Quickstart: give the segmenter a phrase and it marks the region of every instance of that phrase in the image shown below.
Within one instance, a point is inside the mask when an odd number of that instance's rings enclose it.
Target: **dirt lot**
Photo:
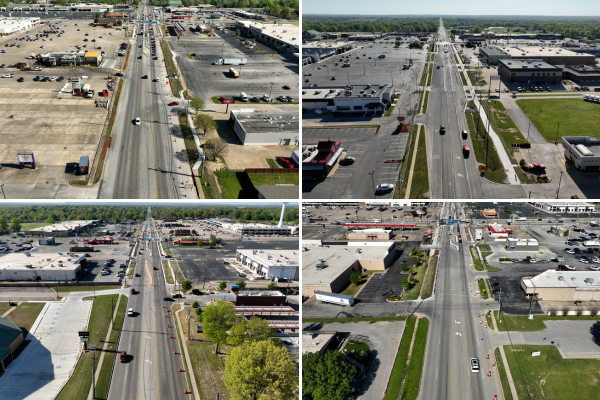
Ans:
[[[69,78],[79,76],[81,83],[88,83],[96,92],[107,87],[106,77],[114,73],[113,67],[119,67],[123,57],[117,57],[116,52],[120,43],[127,40],[120,31],[112,30],[112,35],[107,34],[104,28],[96,28],[96,43],[89,42],[94,38],[94,30],[84,21],[69,21],[56,24],[60,30],[67,31],[60,38],[52,34],[44,41],[14,40],[28,35],[33,37],[45,29],[46,25],[37,26],[26,32],[0,40],[0,46],[6,49],[7,53],[0,53],[0,64],[12,65],[18,62],[33,64],[33,60],[26,59],[29,55],[54,51],[71,51],[76,44],[100,47],[108,54],[105,62],[110,68],[79,67],[75,70],[64,67],[45,68],[41,71],[19,71],[12,68],[1,68],[0,73],[14,73],[15,78],[3,78],[0,82],[0,157],[3,167],[0,171],[0,182],[5,184],[4,190],[7,198],[96,198],[96,188],[91,186],[68,186],[71,180],[84,178],[74,174],[74,168],[80,156],[89,156],[91,164],[95,155],[107,118],[108,108],[96,107],[95,100],[72,96]],[[34,153],[36,168],[19,169],[17,153]],[[65,77],[62,82],[44,82],[32,81],[36,76]],[[20,43],[22,48],[5,46],[12,43]],[[111,101],[113,92],[109,90],[109,97],[102,98]],[[24,82],[17,82],[18,77],[24,77]],[[83,38],[88,38],[88,42],[83,42]]]

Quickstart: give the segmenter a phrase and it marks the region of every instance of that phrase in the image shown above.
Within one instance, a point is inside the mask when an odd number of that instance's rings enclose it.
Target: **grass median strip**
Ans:
[[[478,281],[478,286],[480,291],[480,295],[482,299],[487,299],[488,297],[488,295],[485,283],[485,279],[483,278],[479,278]]]
[[[56,293],[65,292],[71,292],[90,291],[94,291],[110,290],[119,289],[122,287],[119,285],[87,285],[83,286],[63,286],[53,287]]]
[[[413,173],[410,195],[410,199],[417,199],[426,198],[429,191],[428,169],[427,160],[426,137],[423,127],[420,125],[418,129],[420,133],[417,151]]]
[[[464,72],[460,72],[459,74],[461,78],[463,85],[466,86],[468,85],[467,81],[464,75]]]
[[[56,400],[87,400],[92,381],[91,371],[93,362],[92,354],[89,350],[81,355],[71,377],[58,396]],[[90,334],[88,345],[96,345],[100,350],[103,346],[103,341],[106,337],[112,314],[112,309],[111,298],[115,305],[118,298],[117,294],[96,296],[92,309],[88,326],[88,330]],[[99,353],[97,353],[95,361],[97,366],[99,359]]]
[[[169,266],[169,262],[166,260],[162,260],[163,268],[165,276],[166,282],[169,284],[174,284],[174,281],[171,269]]]
[[[496,363],[498,368],[498,374],[499,372],[504,398],[506,400],[513,400],[512,392],[511,392],[506,371],[505,369],[509,366],[505,366],[502,360],[500,353],[500,349],[496,348],[494,351]]]
[[[129,279],[133,278],[134,270],[135,270],[136,262],[137,261],[134,260],[130,261],[128,269],[127,276]]]
[[[162,242],[161,244],[162,248],[166,255],[173,256],[173,254],[170,248],[164,244]]]
[[[431,259],[425,278],[423,286],[421,293],[421,298],[424,299],[431,297],[435,280],[435,273],[436,273],[438,257],[434,255]]]
[[[427,82],[427,86],[430,86],[431,84],[433,72],[433,64],[432,62],[429,66],[429,70]]]
[[[416,318],[412,317],[407,320],[402,338],[397,353],[393,368],[391,373],[386,392],[384,396],[384,400],[395,400],[400,398],[400,390],[401,390],[409,352],[412,339],[415,330]]]
[[[404,389],[402,395],[402,400],[416,400],[418,396],[419,392],[425,352],[428,333],[429,320],[426,318],[420,318],[416,332],[409,364],[406,375]]]
[[[546,329],[545,321],[550,321],[555,320],[560,321],[564,320],[573,321],[585,321],[598,320],[598,317],[593,317],[589,315],[583,315],[579,316],[575,315],[566,315],[568,316],[557,315],[553,317],[550,315],[534,315],[532,320],[528,319],[528,315],[513,315],[502,313],[500,314],[501,318],[498,318],[498,312],[493,310],[493,316],[496,320],[499,331],[511,331],[532,332]]]
[[[480,259],[476,249],[475,246],[470,246],[469,248],[471,253],[475,269],[478,271],[483,271],[484,269],[482,265],[481,259]]]
[[[424,114],[428,113],[427,112],[428,103],[429,91],[426,91],[424,97],[425,95],[422,111],[423,115]]]
[[[182,273],[177,261],[175,260],[171,260],[171,267],[177,283],[181,284],[185,281],[185,277]]]

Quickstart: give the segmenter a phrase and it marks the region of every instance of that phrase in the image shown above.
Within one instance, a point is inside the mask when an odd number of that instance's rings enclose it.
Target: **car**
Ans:
[[[17,82],[24,82],[24,78],[22,77],[21,77],[17,79]]]
[[[495,92],[498,93],[501,91],[497,88],[495,88]]]
[[[512,259],[510,260],[514,263],[518,263],[521,261],[518,259]]]
[[[377,185],[375,192],[376,193],[386,193],[394,190],[394,184],[386,183],[381,184]]]
[[[155,78],[151,81],[155,82],[159,82],[159,79],[157,78]]]
[[[96,42],[96,39],[92,39],[91,42]]]
[[[143,79],[148,79],[148,75],[144,75],[140,78]]]
[[[285,97],[287,102],[291,102],[294,101],[293,97],[291,96],[287,96]]]
[[[353,157],[347,156],[341,159],[340,160],[340,165],[348,165],[354,163],[356,159]],[[347,215],[349,215],[348,213]]]
[[[127,361],[127,352],[125,351],[121,351],[119,359],[119,361],[123,363]]]
[[[163,301],[175,301],[170,297],[165,297],[164,296]]]
[[[509,89],[505,87],[504,90],[504,91],[508,93],[509,91]]]
[[[183,297],[182,295],[177,293],[178,294],[174,294],[172,297],[175,299],[176,298],[183,298]]]
[[[304,76],[312,76],[312,73],[308,72],[309,73],[304,73]]]
[[[177,102],[172,102],[167,104],[169,105],[167,106],[175,106],[180,104]]]
[[[57,80],[57,82],[62,82],[65,78],[62,76],[60,76]]]
[[[193,295],[201,295],[201,291],[198,289],[192,289],[192,291],[191,291]]]
[[[596,271],[599,271],[600,269],[600,267],[598,266],[597,266],[592,265],[588,266],[588,269]]]
[[[118,72],[114,74],[116,75],[115,76],[123,77],[125,75],[123,73],[119,72]]]
[[[138,59],[142,59],[142,56],[140,55],[136,58]]]
[[[440,134],[445,134],[446,130],[445,126],[443,125],[441,125],[439,131]]]
[[[557,270],[572,271],[577,269],[574,266],[570,265],[559,264],[557,268]]]
[[[140,118],[139,117],[135,119],[135,125],[140,125]]]
[[[471,358],[470,361],[471,372],[475,373],[480,371],[479,360],[476,358]]]
[[[281,102],[287,102],[286,98],[283,96],[278,96],[277,99],[278,100]]]
[[[110,272],[106,270],[103,270],[101,273],[101,275],[109,275]]]
[[[500,283],[496,282],[495,282],[491,284],[492,287],[496,287],[500,286]]]
[[[86,253],[84,256],[87,258],[91,257],[91,255]]]
[[[289,90],[292,88],[290,86],[286,85],[285,84],[282,88],[285,90]]]

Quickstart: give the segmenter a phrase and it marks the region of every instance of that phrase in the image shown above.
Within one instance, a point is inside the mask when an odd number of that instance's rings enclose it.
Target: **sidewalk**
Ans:
[[[518,400],[518,398],[516,390],[509,366],[504,352],[503,346],[499,346],[499,350],[501,355],[502,362],[507,375],[507,379],[510,387],[513,400]]]
[[[177,326],[182,344],[183,344],[183,349],[186,361],[187,371],[188,369],[191,382],[193,394],[196,400],[200,400],[198,387],[191,363],[186,341],[181,323],[178,320]],[[181,309],[175,312],[177,319],[179,313],[185,309],[181,307]]]
[[[405,199],[409,199],[410,197],[410,192],[412,184],[412,181],[414,169],[417,153],[420,134],[421,128],[420,130],[421,124],[417,124],[417,133],[416,137],[414,141],[414,146],[412,158],[411,163],[410,170],[408,178],[407,186],[406,190]]]

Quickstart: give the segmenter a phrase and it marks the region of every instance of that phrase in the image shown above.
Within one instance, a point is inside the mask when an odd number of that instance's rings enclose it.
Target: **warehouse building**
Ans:
[[[40,24],[40,17],[21,18],[23,17],[0,17],[0,37],[3,37],[25,31],[31,28]]]
[[[299,145],[300,118],[298,112],[274,111],[257,111],[253,109],[231,110],[229,121],[233,130],[243,145]]]
[[[595,56],[590,54],[582,53],[578,53],[562,48],[538,46],[528,46],[520,44],[509,47],[507,46],[501,48],[507,53],[506,59],[511,59],[515,60],[519,59],[524,60],[540,60],[553,65],[560,65],[595,64]]]
[[[533,206],[546,211],[551,212],[564,213],[565,211],[570,213],[585,212],[595,212],[595,205],[588,203],[547,203],[537,202],[532,204]]]
[[[585,173],[600,171],[600,140],[586,136],[575,136],[571,137],[567,136],[562,136],[562,146],[563,144],[565,158],[571,162],[578,171]]]
[[[498,65],[499,60],[504,59],[509,59],[510,57],[506,51],[499,47],[494,46],[490,47],[486,46],[482,46],[479,50],[480,56],[483,62],[485,62],[490,65]]]
[[[551,65],[539,59],[535,60],[525,60],[505,59],[498,62],[498,74],[504,78],[507,82],[521,82],[525,83],[542,82],[559,83],[562,79],[563,72],[562,68]]]
[[[300,52],[300,39],[297,25],[287,24],[266,24],[259,22],[244,20],[236,20],[236,29],[240,29],[243,34],[251,36],[264,43],[280,51],[294,54]]]
[[[563,79],[571,80],[580,83],[587,83],[600,82],[600,67],[593,65],[566,65],[562,66],[558,66],[563,68]]]
[[[506,244],[507,248],[511,251],[539,251],[539,244],[537,240],[529,238],[506,238]]]
[[[299,252],[295,250],[265,250],[237,249],[236,254],[236,260],[257,275],[271,280],[278,279],[286,279],[295,281],[299,281]]]
[[[100,52],[96,51],[74,51],[68,52],[50,52],[43,55],[41,59],[44,64],[49,66],[78,65],[88,65],[97,66],[101,64],[103,58]]]
[[[338,293],[348,285],[351,273],[361,270],[384,270],[391,266],[396,258],[396,247],[394,242],[373,242],[365,243],[349,242],[344,245],[324,246],[303,242],[304,248],[302,260],[302,295],[306,297],[313,297],[315,291]]]
[[[76,220],[72,221],[67,221],[24,231],[26,235],[49,237],[63,237],[74,236],[79,233],[89,230],[98,225],[99,221],[97,220]]]
[[[44,253],[35,252],[31,253],[11,253],[6,255],[0,259],[0,281],[32,281],[36,280],[51,281],[68,281],[75,280],[82,267],[86,262],[85,255],[79,256],[73,253]]]
[[[232,224],[222,223],[221,226],[222,228],[227,229],[239,234],[251,236],[258,235],[270,236],[271,235],[289,235],[294,233],[297,229],[297,227],[284,226],[280,228],[275,225],[257,224]]]
[[[559,271],[550,269],[534,277],[524,277],[521,281],[521,286],[527,295],[535,295],[538,301],[600,301],[600,272],[594,271]]]
[[[387,84],[366,84],[364,85],[328,86],[303,88],[302,93],[302,105],[303,109],[312,110],[318,109],[331,112],[358,113],[363,117],[374,116],[378,113],[383,113],[390,105],[395,95],[395,91],[393,87]]]
[[[23,331],[14,323],[10,319],[5,317],[6,318],[0,318],[0,376],[4,373],[14,358],[13,354],[20,346],[24,339]]]
[[[313,42],[303,45],[302,50],[302,54],[303,58],[310,57],[312,62],[317,62],[323,59],[345,53],[355,48],[356,46],[356,42],[340,41],[325,41],[323,42]]]

